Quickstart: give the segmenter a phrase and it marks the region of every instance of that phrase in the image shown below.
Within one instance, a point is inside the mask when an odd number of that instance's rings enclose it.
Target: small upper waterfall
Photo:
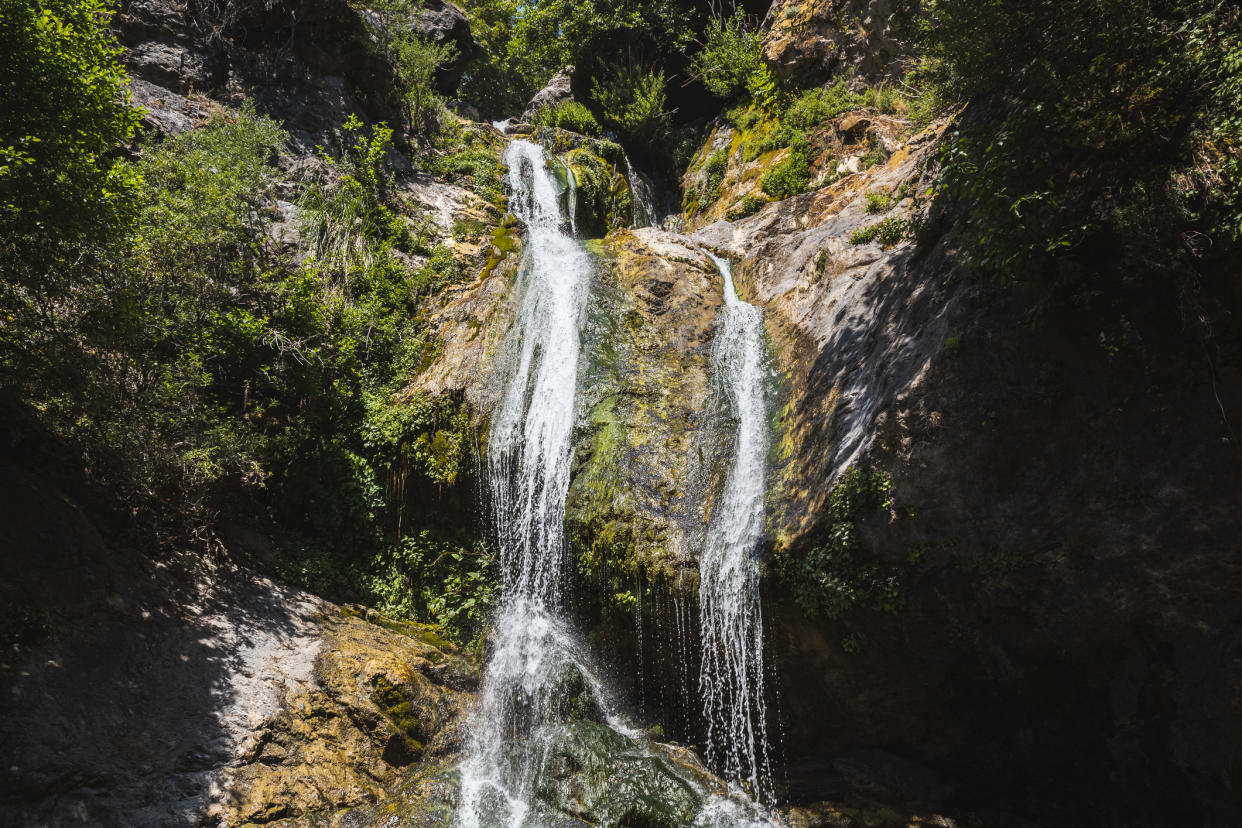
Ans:
[[[461,825],[521,826],[526,822],[540,760],[541,729],[557,720],[573,689],[585,691],[611,720],[602,687],[589,667],[582,645],[559,613],[565,557],[564,512],[569,481],[581,332],[589,287],[590,261],[584,249],[566,230],[560,207],[560,190],[548,156],[535,144],[518,140],[510,144],[504,156],[509,168],[510,209],[527,228],[527,244],[515,288],[516,312],[507,354],[510,375],[493,418],[488,447],[486,475],[504,578],[504,591],[496,619],[492,654],[485,671],[480,704],[473,715],[462,775]]]
[[[652,226],[659,224],[659,218],[655,200],[655,187],[646,176],[633,166],[627,154],[624,159],[626,167],[626,178],[629,183],[632,197],[632,228]]]
[[[737,422],[733,459],[723,489],[712,508],[700,564],[700,619],[702,635],[701,689],[707,732],[708,759],[731,780],[745,782],[755,798],[770,802],[773,797],[765,714],[763,632],[759,595],[758,545],[763,533],[766,466],[769,443],[767,373],[760,309],[738,299],[728,261],[710,254],[723,278],[725,299],[712,352],[712,368],[727,397],[728,409]]]

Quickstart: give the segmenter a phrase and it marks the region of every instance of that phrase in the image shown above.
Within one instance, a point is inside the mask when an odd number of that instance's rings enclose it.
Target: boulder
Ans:
[[[482,48],[472,35],[469,22],[464,11],[455,4],[441,0],[426,0],[416,23],[417,30],[421,35],[438,44],[452,44],[457,51],[450,61],[439,66],[435,74],[435,86],[440,93],[446,95],[454,94],[466,68]]]
[[[560,71],[546,84],[544,88],[531,99],[521,117],[522,122],[529,123],[541,109],[561,102],[574,100],[572,85],[574,66],[567,66]]]

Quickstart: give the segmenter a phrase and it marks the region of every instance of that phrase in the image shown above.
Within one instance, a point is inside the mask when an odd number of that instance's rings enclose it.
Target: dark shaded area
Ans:
[[[289,637],[298,631],[297,611],[285,591],[242,572],[218,556],[186,553],[154,560],[91,519],[65,491],[73,488],[71,475],[55,479],[59,458],[31,432],[15,428],[9,419],[2,444],[0,515],[0,611],[6,616],[19,606],[36,610],[46,623],[40,635],[21,641],[4,641],[0,666],[0,824],[29,826],[118,826],[198,824],[210,801],[211,786],[222,766],[235,758],[234,740],[244,724],[228,711],[235,700],[231,677],[249,670],[240,653],[262,635]]]
[[[782,594],[771,595],[768,619],[786,708],[786,743],[798,797],[821,798],[841,782],[821,761],[861,748],[879,747],[945,772],[963,808],[985,804],[1050,825],[1231,825],[1242,805],[1242,749],[1234,736],[1242,726],[1242,609],[1237,600],[1242,554],[1236,531],[1242,464],[1236,424],[1242,421],[1242,295],[1232,273],[1183,271],[1157,279],[1115,270],[1108,259],[1091,262],[1100,293],[1086,304],[1059,304],[1030,324],[1028,295],[1014,289],[955,278],[940,256],[952,239],[926,258],[915,258],[866,296],[872,308],[838,323],[867,325],[833,334],[836,342],[875,340],[863,352],[883,352],[883,339],[939,316],[951,332],[928,377],[909,394],[878,393],[877,438],[868,462],[893,474],[895,509],[862,525],[872,556],[903,571],[902,604],[893,614],[857,610],[838,621],[809,619]],[[811,376],[825,383],[870,370],[853,348],[825,348]],[[920,308],[904,301],[921,284],[937,304]],[[938,219],[946,232],[956,208],[950,205]],[[905,370],[899,359],[882,370]]]
[[[236,106],[249,96],[259,112],[281,121],[297,141],[309,149],[353,113],[372,121],[402,122],[401,98],[393,69],[373,48],[361,16],[346,0],[278,0],[266,3],[253,0],[193,0],[187,5],[158,0],[126,0],[114,22],[126,51],[124,61],[131,75],[184,95],[198,92]]]

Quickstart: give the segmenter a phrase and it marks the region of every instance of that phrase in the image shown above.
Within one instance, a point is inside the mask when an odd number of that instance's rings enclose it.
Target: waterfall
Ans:
[[[713,374],[725,392],[730,413],[736,418],[735,450],[723,490],[713,505],[700,562],[700,619],[702,642],[700,682],[707,733],[708,760],[730,780],[744,782],[756,799],[769,802],[773,797],[765,716],[763,633],[759,596],[758,545],[763,533],[767,454],[769,448],[767,375],[760,309],[738,299],[729,262],[710,254],[723,278],[725,299],[711,357]]]
[[[631,227],[636,228],[656,225],[658,221],[657,211],[654,194],[654,187],[650,180],[633,166],[627,154],[624,158],[626,167],[626,178],[629,184],[632,198],[632,220]]]
[[[480,703],[472,715],[462,775],[462,797],[458,818],[462,826],[503,825],[517,828],[526,822],[541,761],[541,735],[564,715],[576,695],[588,698],[611,726],[625,730],[612,714],[602,685],[590,667],[584,646],[560,614],[565,563],[564,514],[569,481],[579,357],[591,263],[583,247],[567,233],[560,209],[560,190],[548,156],[535,144],[518,140],[506,149],[511,212],[527,227],[527,243],[515,287],[515,321],[507,344],[510,375],[494,415],[488,444],[486,476],[504,580],[502,596],[495,620],[493,651],[485,669]]]

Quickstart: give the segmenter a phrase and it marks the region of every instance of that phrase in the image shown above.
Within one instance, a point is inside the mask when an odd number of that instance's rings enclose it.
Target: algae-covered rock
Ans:
[[[662,828],[689,825],[701,807],[707,779],[705,772],[692,776],[683,768],[677,768],[658,747],[631,739],[603,725],[590,722],[576,722],[558,728],[548,742],[539,783],[539,796],[550,810],[583,820],[585,824],[605,826],[642,825]]]
[[[565,165],[574,176],[575,194],[573,209],[579,234],[591,238],[603,237],[610,229],[629,227],[632,223],[633,197],[628,180],[618,167],[584,146],[569,151],[562,156]]]
[[[444,756],[459,749],[464,712],[477,682],[477,668],[428,626],[389,619],[372,611],[370,622],[348,608],[323,615],[323,640],[310,680],[288,691],[278,711],[257,726],[238,766],[224,773],[222,800],[208,812],[227,825],[238,825],[363,804],[381,796],[400,779],[403,771],[426,757]]]
[[[658,571],[672,577],[684,572],[693,580],[697,573],[696,540],[703,524],[700,436],[701,415],[708,401],[708,356],[714,321],[723,297],[719,274],[704,253],[673,234],[646,228],[612,233],[603,245],[604,263],[597,281],[597,304],[591,326],[591,383],[581,391],[585,423],[578,440],[566,514],[569,533],[590,569],[606,567],[615,572]]]

